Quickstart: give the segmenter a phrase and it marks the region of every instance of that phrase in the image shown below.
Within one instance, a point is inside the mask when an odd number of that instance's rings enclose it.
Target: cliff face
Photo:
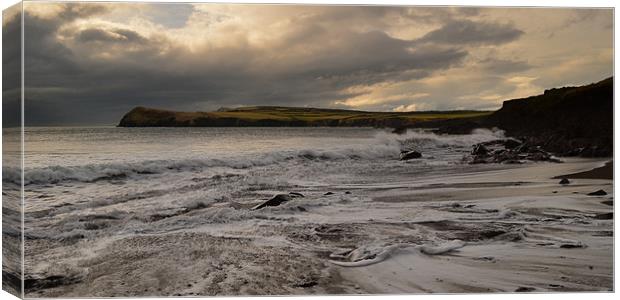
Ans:
[[[575,87],[569,87],[547,90],[544,94],[521,99],[510,100],[504,102],[502,108],[489,116],[483,121],[483,125],[487,127],[494,126],[505,130],[508,134],[525,140],[532,144],[540,145],[547,150],[562,155],[601,156],[611,156],[613,152],[613,77],[590,85]]]

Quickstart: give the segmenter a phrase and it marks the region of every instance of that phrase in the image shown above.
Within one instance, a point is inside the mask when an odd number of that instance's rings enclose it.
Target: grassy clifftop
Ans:
[[[119,127],[179,127],[240,126],[361,126],[388,127],[397,127],[414,126],[418,123],[434,120],[440,120],[470,118],[478,118],[486,116],[491,112],[479,111],[455,111],[443,112],[439,111],[417,112],[371,112],[336,109],[302,108],[293,107],[259,106],[220,110],[215,112],[179,112],[142,107],[136,107],[125,115],[120,122]]]

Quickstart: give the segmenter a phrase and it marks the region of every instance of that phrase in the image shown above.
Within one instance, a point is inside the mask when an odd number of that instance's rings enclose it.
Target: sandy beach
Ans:
[[[614,7],[562,6],[503,6],[390,4],[338,5],[291,3],[165,3],[76,1],[21,1],[3,11],[3,71],[2,192],[3,290],[22,298],[201,297],[323,295],[393,295],[402,294],[602,292],[614,291]]]
[[[565,163],[532,163],[516,166],[488,166],[488,170],[445,176],[432,176],[410,181],[404,180],[379,186],[353,185],[330,187],[330,196],[322,185],[294,190],[305,195],[278,206],[253,211],[248,209],[261,201],[222,202],[159,217],[157,228],[167,228],[166,232],[146,227],[133,227],[132,233],[94,236],[87,240],[69,236],[56,240],[27,238],[27,297],[110,296],[344,294],[585,291],[609,291],[613,289],[613,187],[610,179],[571,179],[570,184],[560,185],[556,176],[586,171],[605,165],[606,159],[565,159]],[[90,211],[90,225],[113,229],[121,217],[110,213]],[[591,197],[586,194],[603,189],[608,195]],[[211,220],[200,225],[195,219]],[[123,225],[130,228],[136,220]]]
[[[400,194],[402,198],[411,199],[419,205],[449,212],[443,217],[412,223],[423,224],[440,234],[445,234],[466,241],[465,246],[449,253],[431,256],[414,251],[400,251],[383,263],[361,268],[347,268],[341,269],[344,278],[358,283],[363,290],[369,293],[385,293],[397,290],[403,293],[445,292],[450,293],[481,292],[612,291],[613,281],[613,220],[613,203],[603,203],[611,199],[611,180],[575,179],[567,186],[561,186],[549,175],[569,173],[599,167],[600,161],[570,160],[566,163],[551,165],[534,165],[513,170],[484,173],[462,181],[457,187],[447,184],[425,191]],[[600,189],[606,190],[609,194],[605,196],[587,196],[586,194]],[[438,203],[434,199],[445,199]]]

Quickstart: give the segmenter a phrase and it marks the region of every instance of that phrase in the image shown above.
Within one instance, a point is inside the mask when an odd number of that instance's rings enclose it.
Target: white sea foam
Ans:
[[[359,267],[366,266],[384,261],[399,251],[413,251],[428,255],[439,255],[464,247],[466,243],[459,240],[452,240],[439,245],[435,245],[425,244],[421,245],[403,244],[397,244],[385,246],[368,245],[357,248],[345,254],[334,254],[330,255],[330,258],[339,258],[345,261],[335,260],[329,260],[330,263],[340,266],[347,267]]]

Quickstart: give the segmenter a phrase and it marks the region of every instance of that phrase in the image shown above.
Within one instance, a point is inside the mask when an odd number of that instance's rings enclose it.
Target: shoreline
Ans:
[[[613,160],[608,160],[603,166],[599,167],[589,170],[570,174],[553,177],[555,179],[560,179],[564,178],[573,179],[602,179],[613,180]]]

